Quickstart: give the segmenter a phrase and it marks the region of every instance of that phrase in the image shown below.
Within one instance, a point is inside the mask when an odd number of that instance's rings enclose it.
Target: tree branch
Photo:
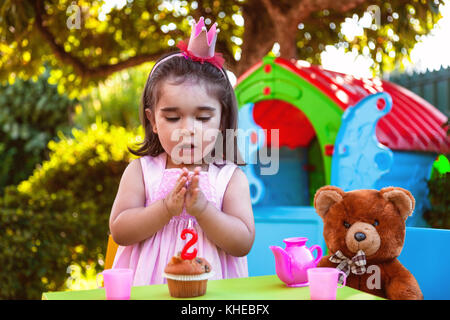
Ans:
[[[81,60],[65,51],[63,47],[57,43],[54,36],[45,25],[43,18],[45,14],[43,7],[43,2],[40,0],[39,1],[29,0],[35,11],[35,24],[40,33],[49,45],[56,57],[62,62],[71,65],[76,73],[82,77],[94,78],[97,77],[106,77],[115,72],[131,67],[139,65],[145,62],[157,60],[163,52],[159,52],[152,54],[141,54],[115,64],[106,64],[91,68],[82,62]]]
[[[320,11],[326,9],[330,9],[342,13],[346,12],[367,1],[368,0],[346,0],[342,1],[336,0],[312,0],[290,1],[294,2],[288,11],[283,11],[282,7],[278,5],[280,2],[275,2],[271,0],[261,0],[270,15],[278,19],[289,20],[293,23],[297,24],[309,17],[312,12]]]

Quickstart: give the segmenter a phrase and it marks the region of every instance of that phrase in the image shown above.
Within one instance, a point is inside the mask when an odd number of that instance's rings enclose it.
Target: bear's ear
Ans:
[[[341,189],[337,187],[333,186],[324,186],[316,191],[314,198],[314,206],[319,216],[323,219],[331,206],[343,200],[343,197],[346,193]]]
[[[387,200],[393,203],[396,208],[398,209],[401,216],[405,220],[411,215],[414,210],[415,206],[415,200],[411,193],[407,190],[399,187],[387,187],[380,190],[380,194]]]

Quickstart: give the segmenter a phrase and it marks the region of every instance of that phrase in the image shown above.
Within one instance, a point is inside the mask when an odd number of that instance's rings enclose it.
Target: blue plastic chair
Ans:
[[[272,207],[254,207],[253,209],[255,220],[255,240],[252,248],[247,257],[248,262],[249,276],[271,275],[276,274],[275,267],[275,258],[269,246],[274,245],[286,248],[283,239],[291,237],[305,237],[309,239],[306,244],[307,247],[317,244],[322,248],[324,255],[326,251],[326,246],[323,237],[323,224],[322,220],[315,211],[314,207],[290,206],[274,206]]]
[[[450,230],[427,228],[406,227],[406,233],[404,247],[398,260],[414,275],[419,285],[426,300],[450,300],[450,256],[448,253],[448,247],[450,243]]]

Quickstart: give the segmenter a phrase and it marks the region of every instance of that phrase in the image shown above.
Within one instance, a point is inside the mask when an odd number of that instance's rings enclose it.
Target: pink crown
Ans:
[[[224,61],[220,53],[215,53],[215,47],[217,35],[220,31],[217,27],[217,23],[213,24],[207,32],[203,17],[201,17],[198,22],[193,21],[191,33],[188,45],[183,41],[179,41],[178,46],[185,56],[190,58],[194,61],[204,62],[208,62],[214,65],[220,69],[222,68]]]
[[[214,56],[215,46],[216,41],[218,32],[221,31],[217,27],[217,23],[213,24],[208,32],[204,22],[204,18],[202,16],[197,24],[193,19],[191,34],[188,47],[188,50],[196,54],[196,56],[204,58],[209,58]]]

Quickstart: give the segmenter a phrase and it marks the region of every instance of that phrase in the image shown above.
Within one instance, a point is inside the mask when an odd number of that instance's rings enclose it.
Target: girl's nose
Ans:
[[[195,124],[193,120],[185,120],[183,124],[183,130],[185,133],[186,134],[190,135],[194,135],[196,128],[195,129]]]

